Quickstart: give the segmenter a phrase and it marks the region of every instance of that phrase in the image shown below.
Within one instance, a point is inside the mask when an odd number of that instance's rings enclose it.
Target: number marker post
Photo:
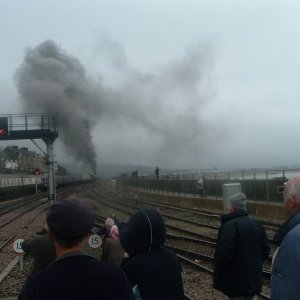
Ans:
[[[13,246],[13,250],[17,253],[21,255],[20,258],[20,270],[23,270],[23,256],[24,250],[22,248],[22,244],[24,241],[24,239],[18,239],[14,241]]]
[[[93,234],[89,237],[88,242],[88,243],[90,247],[95,249],[101,246],[102,242],[102,241],[101,237],[97,234]]]

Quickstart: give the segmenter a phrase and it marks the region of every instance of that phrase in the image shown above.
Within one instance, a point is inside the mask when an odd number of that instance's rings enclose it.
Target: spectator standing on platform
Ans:
[[[164,248],[166,230],[163,218],[157,210],[152,208],[147,208],[133,214],[121,232],[120,241],[129,258],[121,265],[128,278],[134,291],[136,299],[155,300],[182,300],[184,297],[181,266],[176,255],[173,251]]]
[[[72,299],[83,300],[87,299],[91,300],[102,299],[111,300],[122,299],[127,300],[132,299],[132,292],[126,277],[118,266],[104,262],[97,261],[94,257],[89,256],[82,253],[83,246],[93,226],[93,219],[91,214],[86,208],[74,201],[66,200],[56,204],[52,205],[48,212],[46,220],[49,230],[49,235],[54,241],[57,258],[48,268],[28,278],[19,296],[19,300],[59,300]]]
[[[197,182],[197,186],[196,184],[197,190],[198,190],[200,195],[203,197],[204,195],[204,189],[203,182],[203,178],[201,175]]]
[[[231,299],[255,299],[255,295],[261,292],[262,282],[262,266],[264,261],[269,255],[270,248],[265,231],[261,224],[254,219],[248,216],[246,208],[246,198],[244,193],[236,193],[229,200],[230,206],[229,213],[221,217],[221,225],[218,236],[215,256],[213,282],[214,288],[222,292]]]
[[[24,251],[26,256],[32,256],[34,259],[33,273],[39,272],[47,267],[51,263],[55,260],[56,254],[53,240],[48,239],[48,233],[46,229],[43,229],[31,238],[25,240],[22,244],[22,248]]]
[[[121,262],[123,261],[125,252],[124,251],[121,245],[119,238],[119,231],[117,226],[115,225],[114,225],[110,228],[108,236],[103,243],[102,256],[102,260],[105,261],[112,262],[110,263],[115,263],[120,266]]]
[[[288,219],[278,230],[274,237],[274,241],[279,247],[273,256],[272,276],[271,287],[271,300],[290,300],[299,299],[300,285],[300,279],[299,275],[300,271],[300,175],[291,179],[285,184],[284,191],[284,202],[286,209]]]
[[[159,167],[156,167],[155,172],[155,176],[156,174],[157,179],[159,179]]]

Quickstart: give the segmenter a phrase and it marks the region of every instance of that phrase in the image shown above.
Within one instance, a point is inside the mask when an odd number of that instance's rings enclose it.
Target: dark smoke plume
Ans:
[[[111,163],[161,165],[170,168],[179,167],[201,167],[208,160],[212,150],[211,144],[216,141],[220,142],[224,134],[224,125],[220,131],[215,125],[211,126],[207,120],[205,106],[213,95],[209,79],[209,75],[212,63],[210,45],[206,43],[187,48],[183,58],[161,66],[151,73],[144,73],[131,67],[128,62],[122,46],[116,42],[106,39],[100,44],[96,55],[109,61],[108,71],[103,69],[101,63],[97,72],[102,74],[101,81],[89,77],[81,63],[75,58],[67,54],[52,41],[47,41],[32,49],[28,49],[23,63],[16,73],[16,82],[25,110],[31,112],[59,112],[59,135],[65,146],[74,157],[87,163],[95,170],[96,164],[96,153],[92,140],[92,131],[98,122],[96,141],[101,147],[101,161]]]
[[[59,112],[59,137],[63,142],[69,153],[77,159],[85,162],[96,171],[96,152],[92,140],[92,129],[101,110],[101,101],[100,97],[105,95],[106,91],[102,90],[100,84],[96,87],[87,76],[84,68],[78,60],[66,53],[53,42],[49,40],[32,49],[28,49],[24,61],[19,69],[17,70],[15,78],[17,86],[25,111],[32,112]]]

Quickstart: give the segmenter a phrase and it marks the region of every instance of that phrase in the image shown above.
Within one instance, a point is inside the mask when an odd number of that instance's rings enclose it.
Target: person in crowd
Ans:
[[[130,282],[135,294],[135,299],[152,300],[179,300],[184,299],[184,295],[182,277],[182,268],[176,255],[173,251],[169,250],[164,247],[166,231],[165,223],[161,214],[155,208],[145,208],[132,215],[120,234],[120,240],[124,250],[127,254],[128,258],[123,262],[122,267]]]
[[[115,263],[120,266],[122,261],[123,261],[125,252],[124,251],[121,245],[119,238],[119,231],[117,226],[115,225],[114,225],[110,228],[108,236],[103,243],[102,254],[102,259],[103,261],[107,261],[113,263]]]
[[[31,256],[34,258],[33,271],[31,272],[35,273],[40,271],[44,269],[51,263],[55,260],[56,254],[53,240],[48,239],[48,231],[44,228],[31,238],[25,240],[22,244],[22,248],[24,251],[26,256]]]
[[[114,223],[118,228],[119,232],[121,231],[123,226],[124,226],[125,223],[124,222],[119,220],[117,217],[116,213],[114,211],[111,215],[111,217],[114,221]]]
[[[109,217],[105,220],[103,227],[99,227],[101,228],[97,231],[98,236],[99,234],[102,239],[102,242],[104,242],[108,236],[110,231],[111,227],[115,224],[113,218]]]
[[[109,236],[110,230],[112,227],[113,226],[115,225],[114,219],[110,217],[108,217],[105,221],[106,234],[105,234],[107,238]]]
[[[113,264],[98,261],[93,257],[87,255],[82,252],[84,245],[93,225],[93,218],[89,210],[82,205],[75,201],[68,200],[64,200],[51,206],[47,214],[46,221],[49,232],[49,237],[53,239],[57,256],[56,260],[47,268],[28,278],[19,296],[19,300],[63,300],[68,299],[87,300],[105,299],[108,300],[123,299],[130,300],[133,296],[129,283],[125,275],[119,267]]]
[[[275,235],[274,240],[278,247],[273,257],[271,288],[271,300],[290,300],[299,299],[300,281],[299,273],[300,271],[300,255],[299,257],[300,249],[300,176],[297,176],[287,181],[285,185],[283,195],[288,219],[278,230]]]
[[[238,193],[233,195],[229,199],[230,208],[229,213],[221,216],[221,226],[218,235],[217,243],[214,260],[214,264],[213,287],[226,295],[230,299],[242,299],[246,300],[255,299],[255,295],[261,292],[262,282],[262,268],[264,260],[266,260],[269,254],[270,248],[265,231],[261,224],[254,219],[248,216],[246,208],[246,197],[244,193]]]

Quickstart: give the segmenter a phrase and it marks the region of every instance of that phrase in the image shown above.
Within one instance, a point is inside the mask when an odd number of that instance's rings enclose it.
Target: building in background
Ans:
[[[41,173],[42,172],[46,172],[45,158],[41,155],[33,151],[29,151],[28,148],[24,147],[19,148],[18,146],[7,146],[0,154],[0,167],[3,169],[18,170],[24,172],[32,173],[35,169],[39,169]]]

